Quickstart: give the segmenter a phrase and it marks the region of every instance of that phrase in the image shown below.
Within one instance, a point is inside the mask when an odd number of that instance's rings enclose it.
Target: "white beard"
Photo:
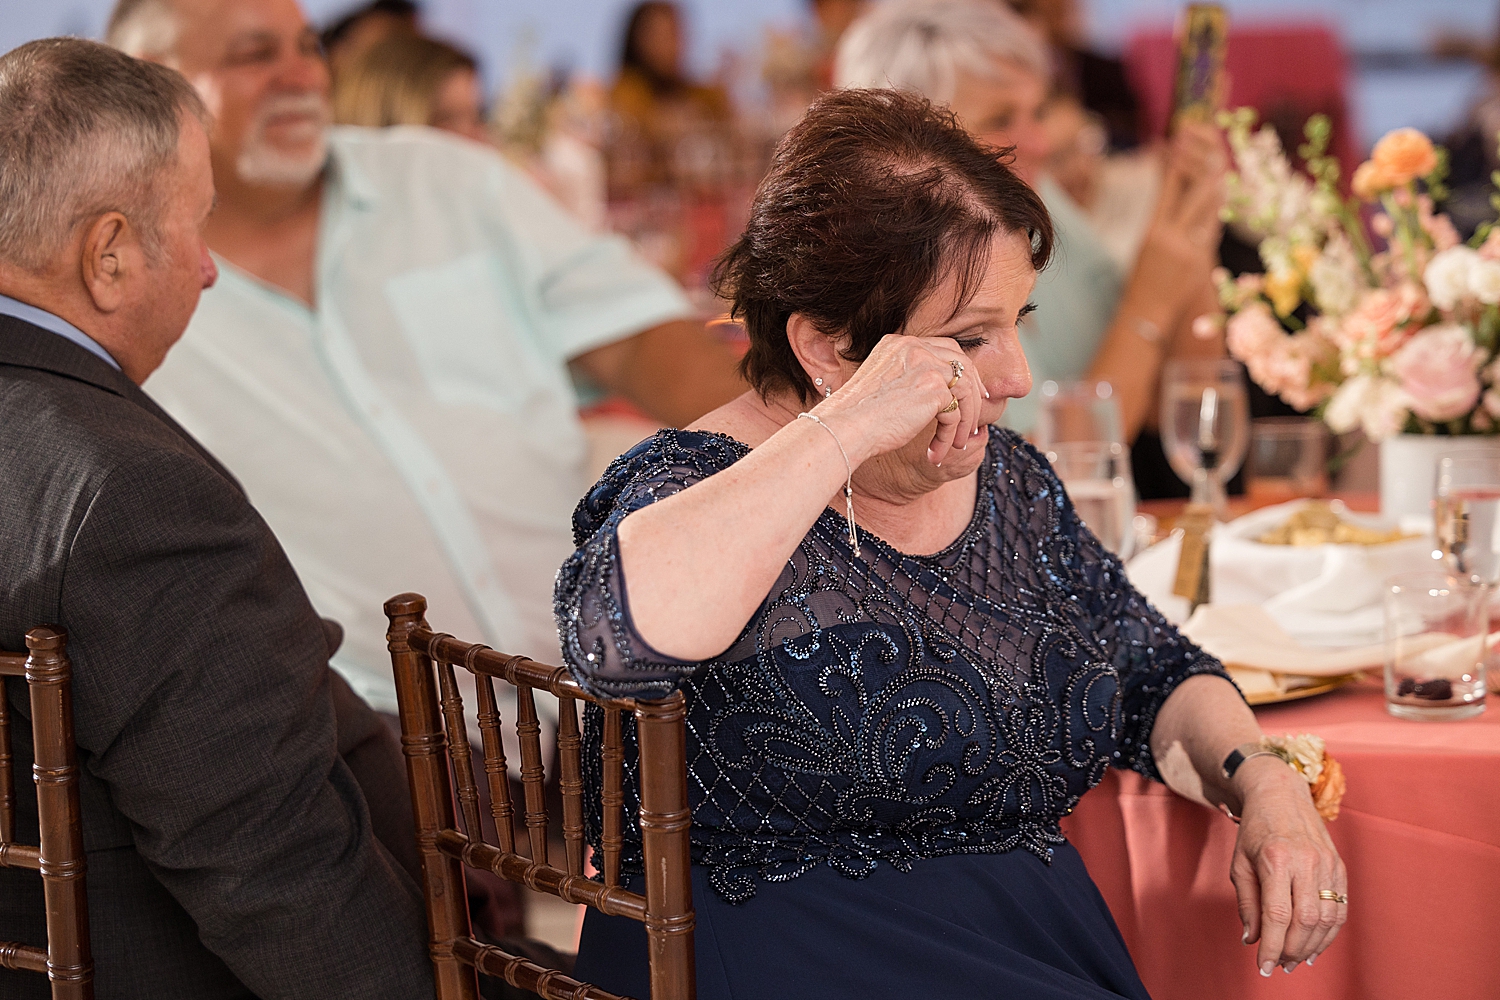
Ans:
[[[247,132],[243,147],[236,162],[236,172],[240,180],[248,184],[274,186],[301,186],[310,183],[323,168],[327,158],[327,130],[331,117],[327,101],[321,94],[311,93],[277,96],[266,101],[259,109]],[[311,114],[315,120],[306,127],[308,145],[303,152],[290,153],[269,143],[265,134],[268,121],[275,116],[289,112]]]

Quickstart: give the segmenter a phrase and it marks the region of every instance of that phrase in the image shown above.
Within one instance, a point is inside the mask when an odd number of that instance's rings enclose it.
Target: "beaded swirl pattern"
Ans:
[[[823,862],[856,879],[883,861],[903,870],[922,857],[1028,849],[1045,860],[1062,837],[1058,823],[1113,763],[1158,779],[1148,742],[1155,713],[1177,684],[1196,673],[1224,674],[1219,663],[1183,638],[1127,581],[1120,564],[1083,525],[1045,459],[1015,434],[992,427],[972,521],[953,544],[933,556],[907,556],[865,531],[856,557],[839,513],[823,511],[734,645],[705,663],[679,661],[652,650],[632,628],[617,547],[617,526],[626,515],[728,467],[748,453],[746,445],[719,434],[665,430],[617,459],[574,512],[576,552],[559,572],[554,602],[567,666],[585,688],[609,696],[656,697],[681,687],[686,694],[693,861],[706,866],[714,889],[731,902],[750,898],[758,881],[788,880]],[[601,836],[602,711],[590,705],[585,713],[586,830],[596,849]],[[633,726],[625,719],[626,809],[633,812],[637,751]],[[627,821],[625,870],[640,870],[639,832]]]

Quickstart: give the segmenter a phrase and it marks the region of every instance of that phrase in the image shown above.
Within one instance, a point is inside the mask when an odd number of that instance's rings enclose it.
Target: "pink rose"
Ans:
[[[1285,336],[1283,328],[1273,317],[1264,303],[1255,303],[1229,317],[1226,326],[1226,344],[1231,355],[1247,364],[1273,350]]]
[[[1477,372],[1485,357],[1465,328],[1456,324],[1445,324],[1425,329],[1417,334],[1390,357],[1391,369],[1409,398],[1412,411],[1429,421],[1442,422],[1464,416],[1474,407],[1480,396],[1481,387]]]
[[[1363,357],[1382,358],[1394,352],[1408,339],[1410,323],[1423,318],[1431,307],[1425,292],[1413,283],[1403,283],[1394,289],[1377,289],[1366,294],[1354,311],[1348,315],[1333,335],[1340,347],[1350,350]]]

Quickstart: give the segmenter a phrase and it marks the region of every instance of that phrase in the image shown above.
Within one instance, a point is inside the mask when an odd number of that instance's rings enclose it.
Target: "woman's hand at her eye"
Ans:
[[[967,445],[982,422],[981,410],[986,398],[983,383],[969,358],[952,338],[918,337],[891,334],[883,338],[847,383],[815,409],[819,415],[836,420],[853,431],[854,449],[850,460],[860,461],[904,447],[927,428],[935,426],[927,451],[928,461],[939,466],[956,452],[977,466],[983,455],[971,456]]]

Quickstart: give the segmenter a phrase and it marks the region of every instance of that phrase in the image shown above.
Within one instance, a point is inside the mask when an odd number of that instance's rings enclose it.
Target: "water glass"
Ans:
[[[1434,522],[1436,546],[1449,571],[1493,586],[1500,583],[1500,458],[1480,451],[1441,454],[1436,467],[1434,490]]]
[[[1393,576],[1386,581],[1385,606],[1385,689],[1388,712],[1397,717],[1420,720],[1459,719],[1481,714],[1485,708],[1486,683],[1484,666],[1488,628],[1488,588],[1465,577],[1430,571]]]
[[[1162,382],[1160,426],[1164,451],[1175,473],[1192,488],[1192,502],[1211,505],[1220,520],[1228,515],[1224,486],[1244,461],[1249,442],[1249,417],[1248,398],[1243,372],[1237,361],[1225,360],[1174,360],[1166,364]]]
[[[1125,443],[1122,417],[1111,383],[1101,380],[1075,380],[1059,382],[1047,379],[1040,387],[1040,406],[1034,434],[1037,446],[1045,452],[1054,443],[1077,441],[1100,441]]]
[[[1327,466],[1329,435],[1324,423],[1307,417],[1266,417],[1252,420],[1249,450],[1246,461],[1248,496],[1259,506],[1300,498],[1325,496],[1328,490]]]
[[[1046,455],[1067,491],[1080,518],[1105,547],[1122,559],[1128,559],[1136,546],[1134,522],[1136,501],[1128,447],[1118,442],[1110,441],[1068,441],[1053,444]]]

